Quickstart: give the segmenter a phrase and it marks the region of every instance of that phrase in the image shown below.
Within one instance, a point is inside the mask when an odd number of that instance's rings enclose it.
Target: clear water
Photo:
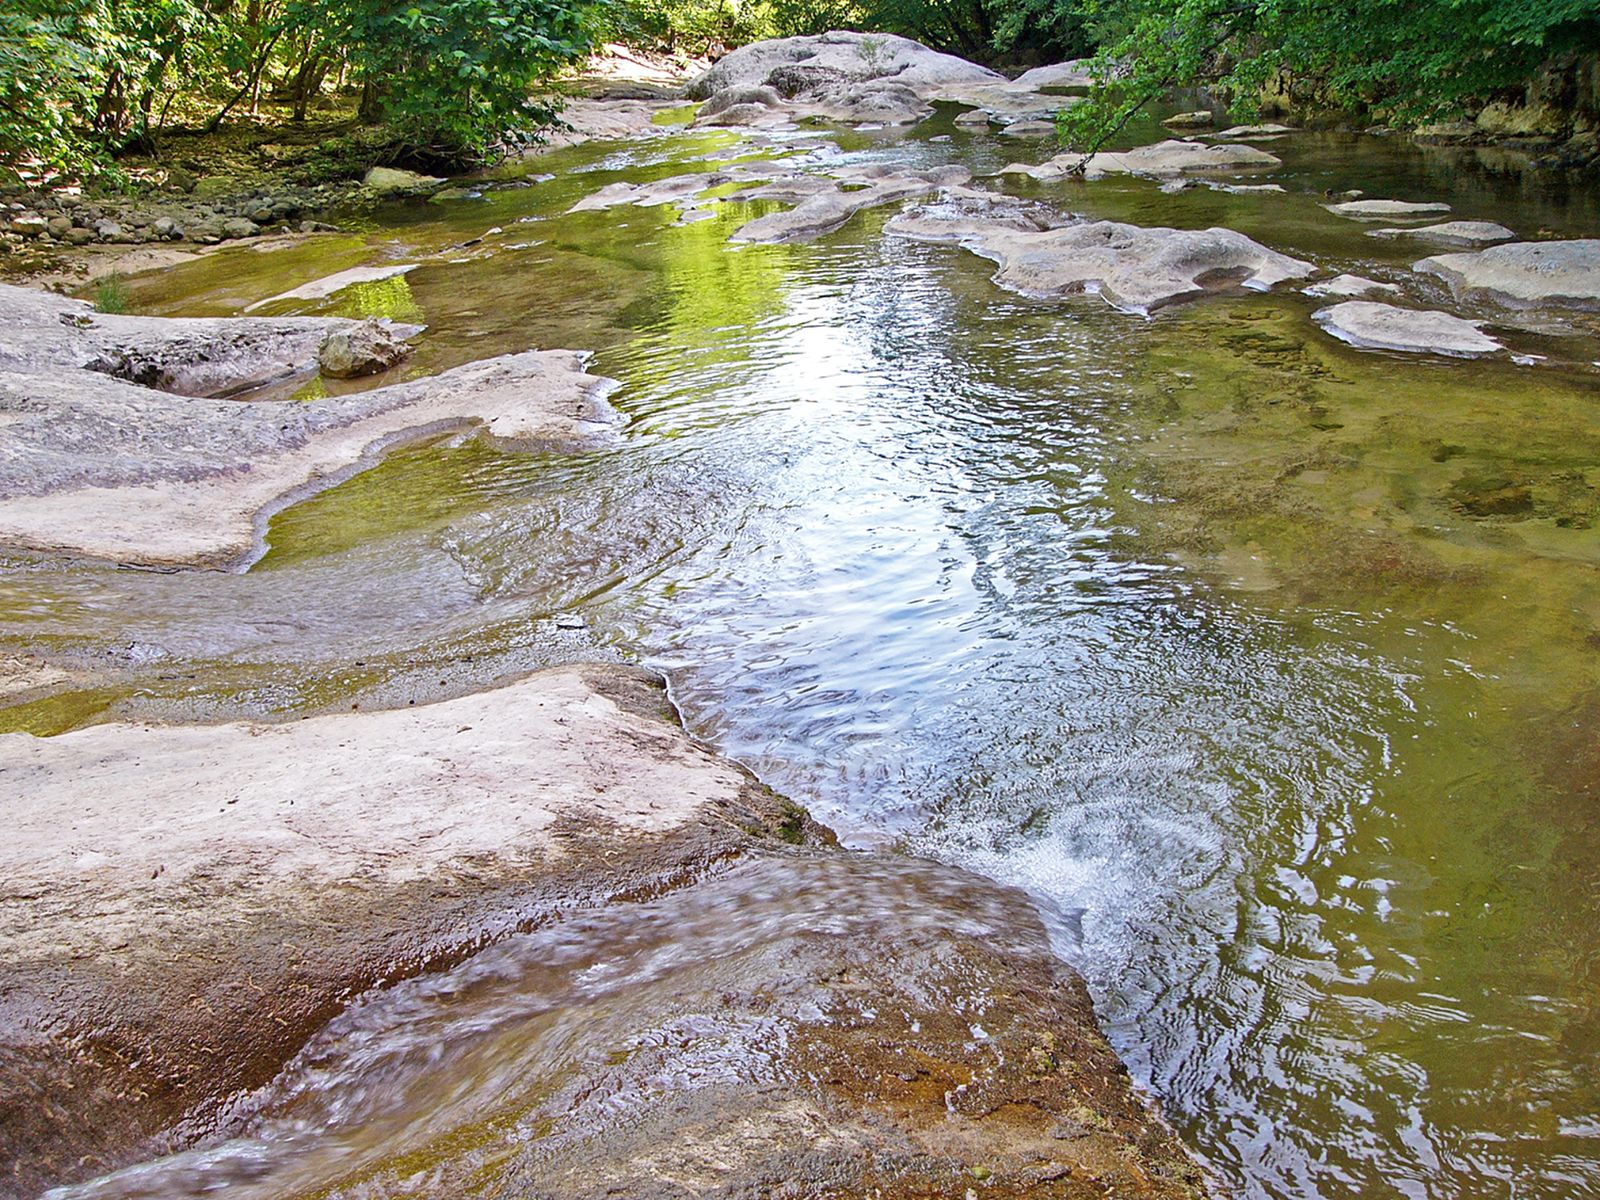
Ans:
[[[51,732],[108,713],[198,716],[285,712],[477,685],[519,665],[588,650],[551,632],[550,615],[576,608],[603,645],[665,670],[691,728],[861,845],[906,847],[1029,889],[1063,953],[1088,977],[1114,1044],[1217,1173],[1246,1197],[1565,1197],[1600,1194],[1600,547],[1600,329],[1592,318],[1499,330],[1535,366],[1362,354],[1326,339],[1299,295],[1222,297],[1142,321],[1090,299],[1039,304],[996,290],[974,257],[883,237],[880,211],[813,245],[734,248],[725,238],[754,208],[679,227],[670,208],[560,215],[603,183],[700,169],[732,136],[688,134],[672,141],[568,150],[537,165],[557,179],[475,201],[380,210],[362,232],[272,255],[234,250],[130,286],[142,311],[218,314],[360,261],[426,261],[407,276],[285,311],[384,312],[429,324],[415,372],[527,347],[592,348],[627,422],[617,448],[586,458],[508,455],[471,441],[420,446],[274,520],[268,554],[246,574],[163,576],[13,562],[0,571],[4,643],[116,668],[110,682],[0,712],[5,727]],[[1517,173],[1491,155],[1308,134],[1279,144],[1288,195],[1166,194],[1140,180],[1028,188],[1067,209],[1151,224],[1227,224],[1331,268],[1399,278],[1424,248],[1379,241],[1322,209],[1327,190],[1452,202],[1458,215],[1569,235],[1600,233],[1595,192]],[[847,135],[851,155],[995,167],[1037,151],[987,138],[936,143]]]

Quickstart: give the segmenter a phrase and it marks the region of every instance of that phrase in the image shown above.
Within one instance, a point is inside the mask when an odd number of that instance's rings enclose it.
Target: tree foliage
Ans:
[[[1508,89],[1520,89],[1551,56],[1570,51],[1592,53],[1600,48],[1600,5],[1590,0],[1270,0],[1066,0],[1077,5],[1100,44],[1094,67],[1102,85],[1089,103],[1069,111],[1062,120],[1065,139],[1089,150],[1105,141],[1141,106],[1179,86],[1206,84],[1218,89],[1238,110],[1249,113],[1272,80],[1293,80],[1322,106],[1413,125],[1459,113],[1468,103]]]
[[[530,100],[556,71],[587,52],[593,0],[0,0],[0,166],[30,177],[85,173],[126,148],[147,145],[173,112],[214,126],[241,105],[282,104],[299,120],[327,92],[341,86],[359,91],[362,117],[390,129],[395,154],[450,163],[486,157],[502,139],[549,122],[551,106]]]

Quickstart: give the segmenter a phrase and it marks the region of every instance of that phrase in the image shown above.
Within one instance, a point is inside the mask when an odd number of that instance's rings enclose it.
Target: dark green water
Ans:
[[[551,630],[551,614],[578,609],[603,643],[666,671],[691,727],[860,844],[911,848],[1028,888],[1093,988],[1114,1044],[1220,1176],[1247,1197],[1567,1197],[1600,1194],[1600,378],[1595,322],[1500,331],[1533,365],[1365,354],[1328,340],[1309,319],[1318,304],[1297,294],[1220,297],[1143,321],[1090,299],[1039,304],[997,290],[971,255],[884,237],[879,211],[812,245],[733,248],[725,239],[753,208],[678,227],[671,207],[559,215],[603,183],[695,170],[732,135],[688,135],[665,142],[568,150],[538,164],[557,179],[473,201],[385,210],[363,232],[274,254],[232,250],[129,286],[140,311],[220,314],[357,262],[423,261],[410,275],[283,311],[384,313],[429,324],[415,372],[527,347],[591,348],[627,422],[618,448],[585,459],[508,455],[472,441],[415,448],[275,519],[266,556],[247,574],[163,576],[10,563],[0,574],[5,643],[117,666],[115,682],[0,713],[7,727],[54,731],[108,712],[188,717],[301,711],[364,697],[435,694],[587,648]],[[1600,230],[1595,195],[1503,169],[1491,156],[1307,134],[1278,144],[1288,195],[1165,194],[1146,181],[1028,187],[1070,210],[1152,224],[1227,225],[1324,266],[1399,279],[1424,247],[1376,240],[1322,209],[1328,189],[1453,203],[1457,215],[1572,236]],[[1030,148],[993,139],[932,142],[846,137],[851,154],[994,169]]]

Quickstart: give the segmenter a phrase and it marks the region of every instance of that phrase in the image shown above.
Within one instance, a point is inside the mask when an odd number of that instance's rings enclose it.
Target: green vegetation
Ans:
[[[556,111],[548,84],[558,72],[584,54],[594,36],[709,55],[760,38],[851,28],[902,34],[982,62],[1022,64],[1093,54],[1102,88],[1063,117],[1064,139],[1085,150],[1102,144],[1145,104],[1179,86],[1208,84],[1245,114],[1270,90],[1315,109],[1408,125],[1434,119],[1523,86],[1551,56],[1600,52],[1597,0],[1353,0],[1335,7],[1316,0],[0,0],[0,183],[103,174],[119,153],[156,150],[161,132],[176,125],[214,129],[226,119],[268,110],[302,122],[312,109],[340,105],[382,135],[360,141],[370,158],[436,168],[488,160],[549,124]]]
[[[1351,0],[1336,5],[1306,0],[1048,0],[1077,10],[1099,43],[1095,72],[1103,85],[1089,103],[1063,114],[1063,139],[1086,151],[1106,142],[1140,108],[1176,87],[1203,84],[1218,90],[1242,115],[1252,113],[1269,87],[1308,107],[1407,125],[1454,116],[1471,104],[1507,91],[1520,91],[1546,61],[1565,52],[1591,56],[1600,50],[1600,13],[1594,0]]]
[[[588,51],[592,0],[0,0],[0,176],[32,180],[102,172],[114,155],[132,149],[149,150],[170,121],[213,129],[230,114],[272,105],[298,121],[339,93],[358,103],[361,119],[387,130],[384,158],[443,164],[482,160],[503,144],[548,123],[553,106],[535,98],[554,73]]]

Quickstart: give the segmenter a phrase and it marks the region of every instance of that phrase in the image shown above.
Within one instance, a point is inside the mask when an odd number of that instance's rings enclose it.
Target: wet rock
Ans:
[[[579,449],[609,438],[613,414],[603,398],[609,382],[584,373],[582,356],[565,350],[506,355],[426,378],[319,401],[259,400],[246,404],[211,397],[314,369],[324,337],[356,323],[329,318],[162,319],[96,314],[81,302],[19,288],[0,288],[0,412],[6,416],[8,454],[0,457],[0,545],[155,566],[228,566],[247,561],[259,551],[258,522],[287,496],[330,485],[374,463],[385,448],[413,436],[450,430],[480,431],[514,447]]]
[[[378,282],[406,274],[416,269],[419,263],[395,263],[378,266],[355,267],[326,276],[246,306],[243,312],[248,313],[269,305],[288,300],[317,300],[331,296],[350,287],[366,283]]]
[[[1265,291],[1278,283],[1311,274],[1313,265],[1272,251],[1235,231],[1217,228],[1195,231],[1141,227],[1106,221],[1042,227],[1039,213],[975,194],[892,219],[886,231],[917,240],[956,244],[1000,264],[993,280],[1001,286],[1030,296],[1059,297],[1091,291],[1121,310],[1144,314],[1163,306],[1236,286]]]
[[[764,215],[743,225],[730,237],[732,241],[770,243],[808,241],[840,228],[853,216],[864,209],[902,201],[945,187],[958,186],[971,178],[964,168],[947,166],[920,172],[863,171],[847,177],[851,182],[867,182],[866,187],[851,191],[834,188],[807,196],[791,210]]]
[[[1242,145],[1214,145],[1173,139],[1125,152],[1100,152],[1087,157],[1073,153],[1061,154],[1042,164],[1009,164],[1001,173],[1026,175],[1045,182],[1066,178],[1082,169],[1083,178],[1091,180],[1114,174],[1131,174],[1159,178],[1193,174],[1269,169],[1281,166],[1281,160],[1265,151]]]
[[[1411,217],[1423,217],[1450,211],[1450,204],[1435,202],[1409,202],[1387,199],[1363,199],[1342,202],[1326,206],[1330,212],[1342,217],[1358,220],[1392,219]]]
[[[1304,289],[1306,295],[1318,297],[1346,299],[1357,298],[1375,293],[1380,293],[1399,296],[1401,289],[1396,285],[1352,274],[1342,274],[1332,279],[1315,284]]]
[[[412,347],[387,319],[370,318],[353,327],[329,332],[319,348],[317,362],[321,374],[329,378],[348,379],[379,373],[395,366],[410,355]]]
[[[1439,255],[1417,262],[1413,269],[1440,277],[1449,283],[1458,296],[1488,299],[1510,307],[1541,307],[1600,309],[1600,239],[1510,243],[1475,252]]]
[[[975,1179],[1019,1200],[1059,1200],[1069,1176],[1131,1200],[1199,1200],[1205,1185],[1167,1128],[1141,1105],[1095,1024],[1092,1005],[1023,894],[938,864],[840,853],[800,811],[685,735],[657,680],[634,668],[581,665],[537,673],[496,690],[429,705],[286,722],[169,728],[108,724],[51,738],[5,737],[10,801],[0,936],[8,982],[0,997],[0,1148],[23,1195],[204,1141],[206,1155],[142,1165],[139,1185],[147,1195],[219,1194],[239,1185],[284,1200],[404,1184],[432,1195],[662,1196],[721,1195],[961,1196]],[[415,1088],[426,1082],[450,1102],[417,1106]],[[63,805],[73,811],[73,839],[61,839]]]
[[[1476,323],[1444,312],[1406,309],[1374,302],[1349,301],[1318,311],[1312,318],[1333,336],[1358,348],[1472,357],[1501,351],[1505,347],[1480,331]]]
[[[444,185],[446,180],[401,169],[381,166],[371,168],[363,177],[362,186],[381,196],[399,196],[426,193]]]
[[[1387,239],[1411,237],[1447,245],[1476,247],[1514,240],[1517,234],[1505,226],[1489,221],[1452,221],[1427,226],[1408,228],[1404,227],[1375,229],[1368,232],[1368,236]]]
[[[1178,129],[1207,129],[1212,127],[1214,123],[1214,115],[1208,110],[1197,110],[1173,115],[1164,119],[1161,123],[1169,128]]]
[[[1448,499],[1450,507],[1458,513],[1475,518],[1518,518],[1532,515],[1535,505],[1532,489],[1523,481],[1495,475],[1469,475],[1460,479],[1450,488]]]

